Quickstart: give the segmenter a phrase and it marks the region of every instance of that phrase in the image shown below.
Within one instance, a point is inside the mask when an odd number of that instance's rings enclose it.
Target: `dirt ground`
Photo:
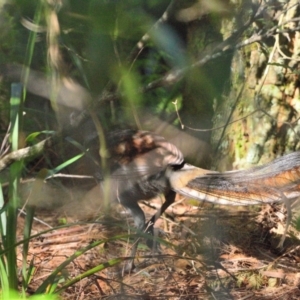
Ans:
[[[133,245],[126,237],[132,224],[131,218],[120,205],[105,213],[93,201],[84,204],[72,202],[55,210],[51,208],[37,209],[32,235],[62,224],[73,224],[68,226],[50,231],[35,238],[30,242],[28,261],[35,269],[30,285],[29,293],[33,293],[48,276],[61,264],[79,250],[97,241],[104,241],[99,245],[89,250],[64,267],[57,275],[58,288],[87,271],[102,264],[104,269],[83,279],[59,293],[61,299],[245,299],[300,299],[300,244],[297,230],[290,231],[281,250],[277,247],[285,224],[283,205],[256,207],[223,207],[191,202],[178,197],[176,202],[156,224],[158,234],[165,242],[160,242],[160,251],[152,252],[141,239],[135,261],[136,268],[130,273],[121,271]],[[160,205],[161,199],[141,204],[148,217],[155,212],[154,208]],[[21,240],[24,217],[20,213],[19,222],[19,237]],[[119,264],[112,266],[114,258],[125,258]],[[21,265],[22,255],[22,248],[18,247],[18,257]],[[122,235],[114,240],[109,239]]]

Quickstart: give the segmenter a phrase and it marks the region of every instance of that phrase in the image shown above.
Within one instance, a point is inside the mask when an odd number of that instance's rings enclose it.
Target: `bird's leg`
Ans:
[[[151,249],[156,249],[156,244],[153,239],[153,227],[156,221],[160,216],[175,200],[176,193],[171,190],[165,195],[165,201],[159,210],[153,215],[149,221],[145,225],[145,218],[144,214],[142,210],[136,202],[126,201],[123,198],[123,201],[120,201],[130,212],[134,220],[135,225],[138,230],[143,231],[151,235],[147,240],[147,246]],[[130,256],[135,257],[140,237],[138,237],[134,242],[131,251]],[[127,264],[125,271],[130,272],[134,267],[134,259],[131,259]]]
[[[154,240],[153,241],[153,234],[154,230],[153,228],[156,221],[165,211],[170,205],[174,203],[176,195],[177,194],[173,191],[171,189],[165,196],[165,201],[162,205],[160,209],[154,214],[148,222],[147,222],[145,227],[147,231],[146,232],[152,235],[152,237],[148,239],[147,240],[147,245],[150,249],[154,249],[156,248],[156,244]]]
[[[128,209],[130,213],[134,220],[135,227],[136,227],[138,231],[143,232],[145,228],[145,217],[144,213],[136,201],[132,201],[127,197],[119,197],[118,199],[121,204],[127,209]],[[137,249],[140,237],[137,237],[134,242],[129,256],[133,258],[128,261],[128,262],[125,267],[124,272],[126,273],[132,271],[134,268],[134,258],[136,254]]]

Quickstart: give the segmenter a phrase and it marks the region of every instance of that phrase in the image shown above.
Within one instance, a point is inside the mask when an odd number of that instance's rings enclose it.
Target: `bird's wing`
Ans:
[[[124,131],[119,131],[109,137],[108,142],[108,152],[110,153],[111,171],[112,169],[111,177],[121,179],[122,177],[131,178],[140,178],[146,176],[154,176],[166,170],[168,166],[177,166],[183,164],[183,156],[176,146],[168,142],[162,137],[155,134],[144,131],[139,131],[128,130]]]

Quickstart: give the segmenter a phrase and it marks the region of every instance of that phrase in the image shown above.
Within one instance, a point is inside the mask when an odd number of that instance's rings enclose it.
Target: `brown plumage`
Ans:
[[[111,190],[110,197],[115,199],[130,211],[136,227],[141,230],[147,227],[151,230],[157,216],[153,216],[146,226],[144,213],[138,204],[138,200],[149,200],[163,194],[165,195],[165,201],[158,214],[158,217],[175,199],[175,192],[171,189],[168,177],[169,172],[172,172],[179,168],[183,167],[184,161],[182,153],[172,144],[168,142],[162,137],[152,133],[144,131],[128,130],[123,130],[110,133],[107,137],[107,147],[109,171],[109,175],[106,180],[110,180]]]

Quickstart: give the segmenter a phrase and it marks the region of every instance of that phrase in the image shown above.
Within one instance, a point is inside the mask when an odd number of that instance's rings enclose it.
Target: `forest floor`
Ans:
[[[132,225],[131,218],[119,205],[105,217],[101,217],[99,205],[93,204],[78,205],[73,203],[63,206],[58,209],[37,209],[36,218],[33,224],[32,235],[66,223],[71,225],[49,231],[31,240],[29,250],[28,261],[35,269],[30,285],[29,293],[33,293],[54,270],[79,250],[97,241],[104,241],[66,264],[57,275],[59,287],[94,267],[103,265],[103,270],[82,279],[59,293],[61,299],[222,299],[300,299],[300,244],[299,235],[296,230],[289,230],[283,249],[277,248],[285,223],[283,205],[254,207],[221,207],[202,203],[197,207],[193,201],[182,200],[179,196],[177,201],[156,224],[165,242],[160,242],[160,252],[153,253],[145,245],[142,238],[134,264],[136,268],[130,273],[123,272],[132,244],[126,237],[128,230]],[[148,217],[152,215],[161,200],[141,204]],[[21,213],[19,220],[19,238],[21,239],[24,221]],[[17,251],[21,268],[22,252],[21,246]],[[83,217],[86,206],[89,206],[89,217]],[[114,258],[123,258],[116,266]]]

